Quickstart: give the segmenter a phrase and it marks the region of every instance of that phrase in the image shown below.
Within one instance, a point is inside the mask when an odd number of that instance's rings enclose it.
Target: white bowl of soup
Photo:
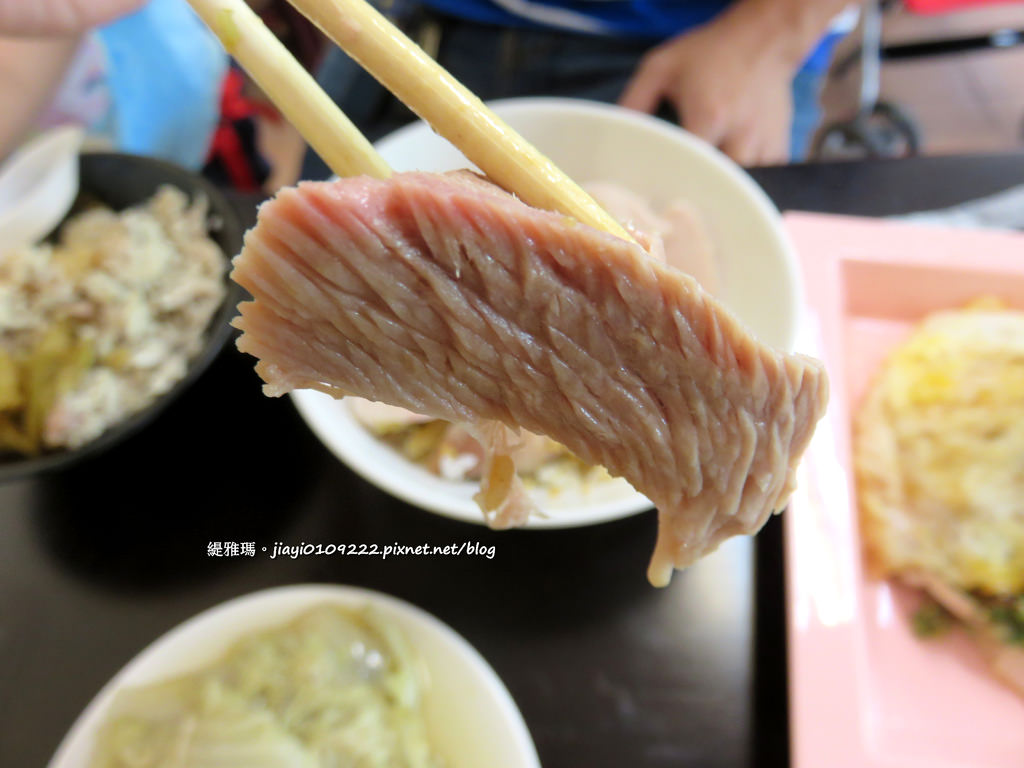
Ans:
[[[469,643],[436,617],[402,600],[367,589],[334,585],[298,585],[265,590],[236,598],[202,612],[163,635],[132,659],[97,695],[78,718],[49,763],[49,768],[92,768],[100,756],[109,757],[109,728],[120,728],[119,737],[135,739],[133,755],[143,754],[141,730],[176,717],[178,683],[197,675],[207,687],[206,700],[217,695],[228,705],[236,704],[221,685],[208,684],[209,671],[223,664],[234,664],[233,676],[248,678],[264,674],[265,679],[244,681],[255,691],[269,691],[265,698],[282,689],[282,670],[314,671],[317,681],[312,687],[305,679],[294,680],[293,690],[307,692],[305,703],[297,698],[283,709],[304,708],[310,715],[290,729],[265,724],[260,700],[253,703],[254,717],[224,734],[205,732],[201,716],[193,719],[187,733],[170,740],[191,767],[208,758],[217,765],[315,765],[298,730],[318,719],[333,721],[337,729],[353,726],[323,703],[333,694],[344,707],[347,691],[334,664],[319,656],[306,663],[282,664],[259,643],[289,633],[278,646],[304,653],[319,652],[318,640],[308,635],[323,623],[301,623],[316,612],[337,611],[341,616],[371,616],[375,628],[398,635],[407,663],[420,682],[419,700],[406,716],[421,718],[430,761],[419,763],[457,768],[539,768],[540,764],[529,732],[513,699],[493,669]],[[388,736],[368,732],[365,738],[389,742]],[[209,718],[221,717],[217,703],[210,706]],[[374,662],[372,647],[358,662]],[[154,750],[166,752],[168,747],[158,742]],[[364,727],[381,729],[375,722]],[[384,764],[399,763],[385,757]],[[347,654],[352,645],[339,648]],[[246,663],[238,665],[239,652]]]

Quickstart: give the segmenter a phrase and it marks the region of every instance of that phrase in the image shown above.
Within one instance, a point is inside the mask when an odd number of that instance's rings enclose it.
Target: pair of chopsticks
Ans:
[[[448,140],[491,179],[533,207],[557,211],[593,227],[631,241],[631,236],[580,187],[489,109],[482,102],[364,0],[289,0],[290,4],[322,30],[335,43],[444,138]],[[230,53],[338,176],[367,175],[388,178],[392,170],[374,148],[243,0],[189,0],[190,4]]]

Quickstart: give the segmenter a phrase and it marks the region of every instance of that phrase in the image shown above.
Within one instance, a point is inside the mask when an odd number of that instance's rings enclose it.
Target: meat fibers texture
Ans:
[[[822,365],[814,359],[779,352],[758,342],[738,320],[689,276],[655,261],[639,246],[581,224],[563,215],[535,209],[468,174],[403,173],[386,180],[361,177],[289,188],[264,205],[234,264],[233,276],[255,299],[240,305],[238,348],[258,358],[256,368],[270,397],[304,387],[381,401],[429,416],[459,422],[493,438],[493,422],[550,436],[585,460],[629,481],[659,509],[658,539],[647,576],[654,585],[667,585],[673,568],[684,568],[732,535],[756,533],[793,492],[795,468],[827,403],[827,379]],[[510,497],[521,507],[518,489],[502,456],[490,463],[498,468],[477,498],[486,513]]]

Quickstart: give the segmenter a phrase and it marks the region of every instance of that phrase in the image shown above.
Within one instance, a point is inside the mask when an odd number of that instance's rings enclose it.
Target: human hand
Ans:
[[[644,57],[621,95],[619,102],[622,106],[653,114],[664,100],[675,106],[682,126],[716,146],[742,165],[783,163],[789,158],[789,138],[793,113],[791,80],[800,62],[790,41],[783,39],[785,32],[743,16],[728,13],[706,25],[672,39],[653,49]]]
[[[76,35],[91,27],[106,23],[121,15],[129,13],[142,6],[146,0],[30,0],[0,0],[0,36],[59,36]]]

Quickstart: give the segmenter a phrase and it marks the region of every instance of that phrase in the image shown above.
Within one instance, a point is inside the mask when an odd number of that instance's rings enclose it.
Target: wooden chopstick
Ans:
[[[589,225],[630,241],[632,236],[575,183],[364,0],[288,0],[294,6],[400,99],[497,183],[535,207],[557,211]],[[243,0],[187,0],[200,17],[334,173],[343,177],[363,174],[385,179],[392,170],[367,140]]]
[[[190,5],[217,36],[228,52],[241,65],[334,173],[340,176],[368,175],[380,178],[388,178],[392,170],[370,143],[318,85],[309,73],[301,66],[244,0],[189,0]]]
[[[398,98],[456,147],[491,179],[532,206],[557,211],[589,225],[628,240],[633,240],[625,229],[555,165],[483,104],[480,100],[377,11],[364,0],[289,0],[290,4],[302,13]]]

